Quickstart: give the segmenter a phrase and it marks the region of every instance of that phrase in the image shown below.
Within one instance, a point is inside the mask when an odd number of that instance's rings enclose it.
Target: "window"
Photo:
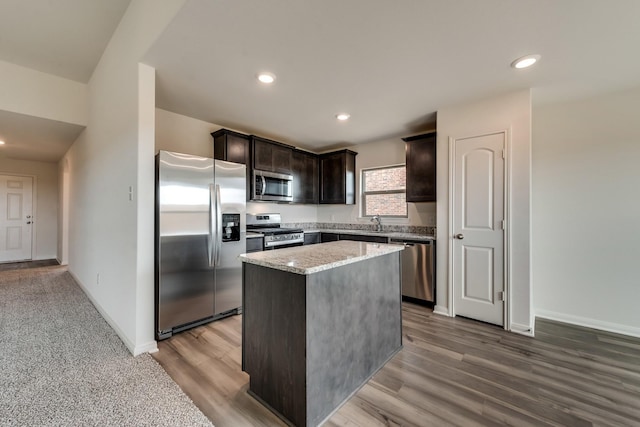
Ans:
[[[370,169],[363,169],[361,178],[363,193],[363,216],[370,216],[377,215],[385,217],[407,217],[406,188],[406,168],[404,165]]]

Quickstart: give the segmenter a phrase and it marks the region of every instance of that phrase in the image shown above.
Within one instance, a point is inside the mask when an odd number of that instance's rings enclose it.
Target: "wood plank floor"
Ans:
[[[461,318],[449,318],[433,314],[430,309],[403,302],[403,349],[340,409],[326,422],[324,426],[464,426],[495,425],[540,426],[548,425],[575,426],[605,425],[609,426],[640,426],[640,339],[547,321],[537,321],[535,339],[506,332],[500,328]],[[281,426],[285,424],[246,393],[249,377],[241,371],[241,316],[233,316],[177,335],[159,343],[160,351],[153,356],[217,427],[232,426]]]

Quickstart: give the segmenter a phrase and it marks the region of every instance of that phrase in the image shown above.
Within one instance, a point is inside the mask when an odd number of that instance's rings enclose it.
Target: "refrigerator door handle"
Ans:
[[[209,266],[213,268],[214,264],[215,248],[214,234],[217,229],[217,207],[215,201],[215,193],[214,195],[215,187],[212,183],[209,186],[209,226],[209,232],[207,245],[208,253],[208,258]]]
[[[221,194],[220,185],[216,185],[216,208],[217,226],[215,230],[216,232],[216,246],[215,265],[219,265],[220,263],[222,247],[222,223],[221,200]]]

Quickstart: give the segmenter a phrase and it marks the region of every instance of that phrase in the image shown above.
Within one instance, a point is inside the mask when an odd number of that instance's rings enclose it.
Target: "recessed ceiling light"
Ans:
[[[1,140],[0,141],[0,145],[5,145],[5,141]]]
[[[336,115],[337,120],[341,121],[345,121],[349,119],[350,118],[350,114],[345,113],[341,113]]]
[[[257,79],[262,83],[267,84],[271,84],[275,81],[276,77],[273,73],[264,72],[259,74],[258,73]]]
[[[520,69],[529,67],[536,63],[541,57],[540,55],[534,54],[532,55],[528,55],[517,59],[512,62],[511,65],[514,68]]]

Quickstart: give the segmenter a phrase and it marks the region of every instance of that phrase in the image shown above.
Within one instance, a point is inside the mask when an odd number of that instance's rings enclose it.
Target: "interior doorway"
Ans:
[[[34,217],[33,216],[33,177],[25,176],[6,175],[2,174],[0,178],[0,262],[8,262],[32,260],[32,243]]]
[[[451,289],[453,297],[452,315],[459,315],[502,326],[507,325],[506,270],[505,234],[506,202],[506,163],[507,131],[454,139],[450,139],[451,181],[450,235],[452,240],[450,247],[451,271]]]

